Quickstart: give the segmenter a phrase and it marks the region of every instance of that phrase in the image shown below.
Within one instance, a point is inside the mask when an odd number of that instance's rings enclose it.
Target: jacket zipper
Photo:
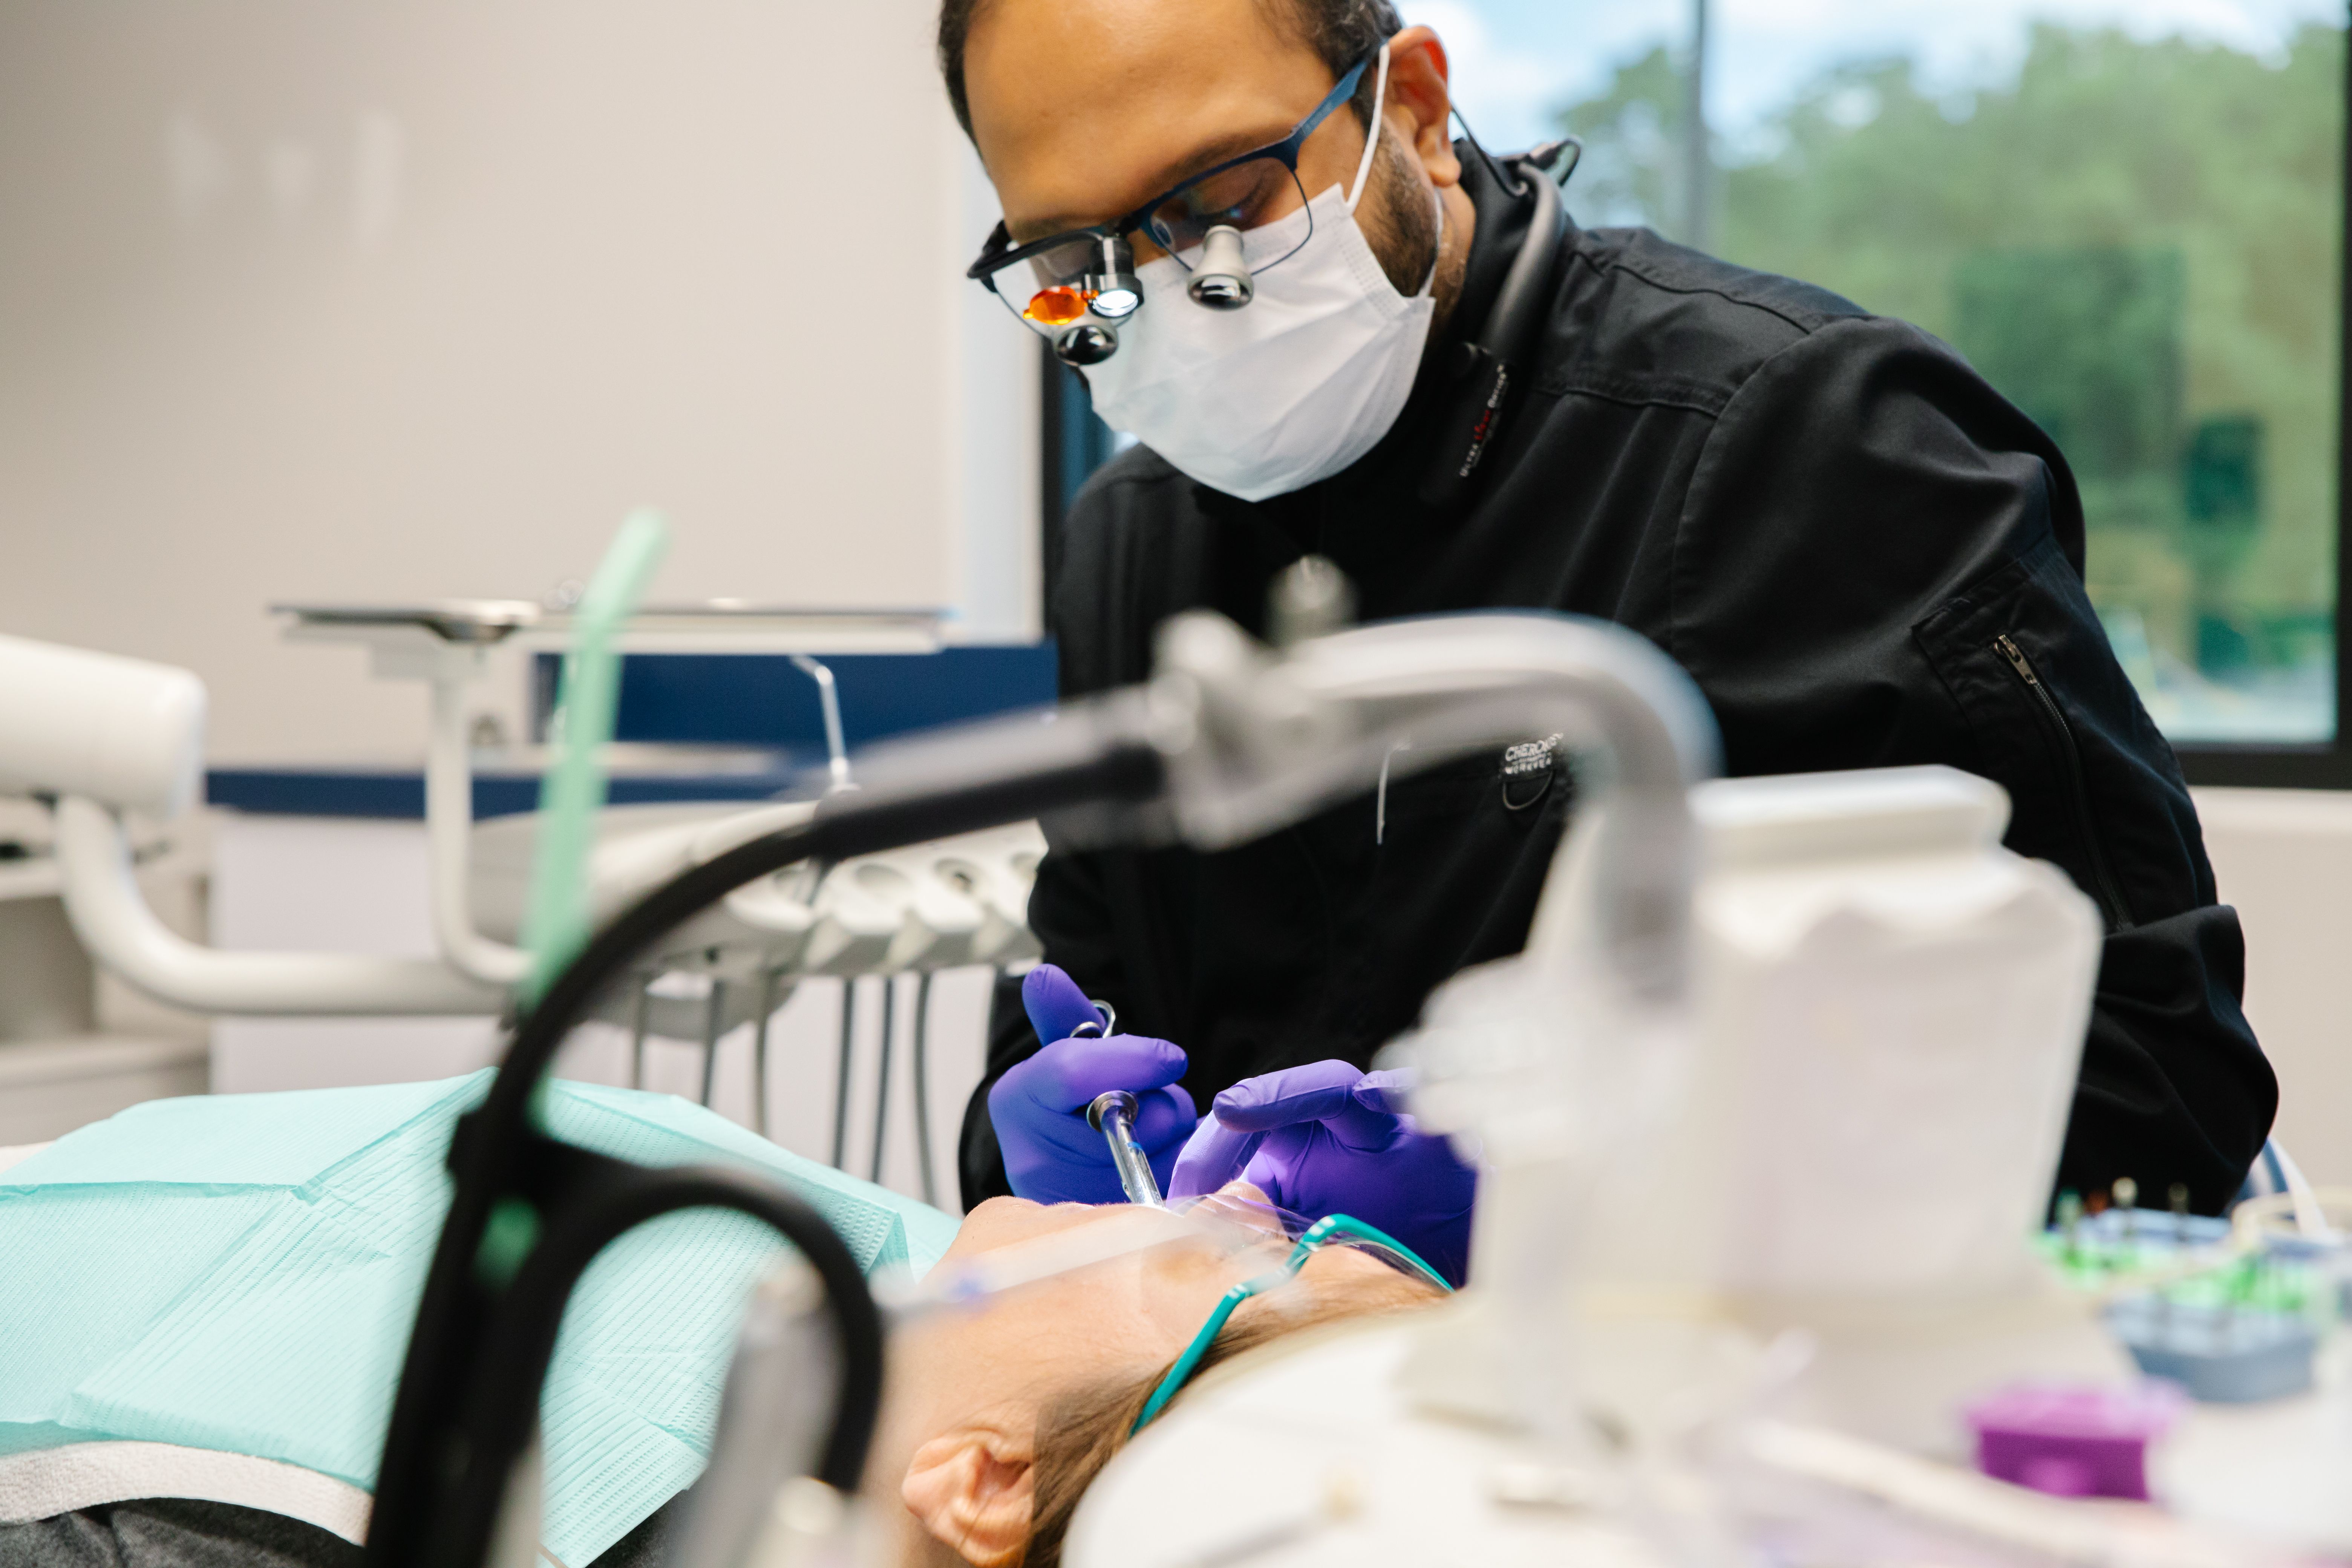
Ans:
[[[2033,697],[2055,734],[2079,831],[2085,844],[2098,896],[2110,930],[2120,931],[2132,925],[2128,911],[2097,837],[2079,749],[2070,723],[2020,646],[2006,633],[1997,636],[1993,646]]]

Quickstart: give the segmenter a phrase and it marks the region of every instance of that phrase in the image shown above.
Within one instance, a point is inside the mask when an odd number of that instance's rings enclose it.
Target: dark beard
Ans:
[[[1369,178],[1370,187],[1359,204],[1359,220],[1373,254],[1399,295],[1415,296],[1430,278],[1438,255],[1439,237],[1437,214],[1429,191],[1417,174],[1404,150],[1384,124]]]

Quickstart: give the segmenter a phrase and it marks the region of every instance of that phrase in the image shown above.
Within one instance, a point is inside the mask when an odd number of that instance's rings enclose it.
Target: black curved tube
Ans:
[[[1533,189],[1535,203],[1528,239],[1515,255],[1477,341],[1482,347],[1508,364],[1522,361],[1538,321],[1549,302],[1542,292],[1554,269],[1562,209],[1559,189],[1544,173],[1513,162],[1527,172],[1526,184]]]
[[[918,785],[837,796],[810,822],[742,844],[650,891],[598,933],[521,1021],[484,1104],[462,1120],[448,1159],[457,1187],[424,1290],[380,1465],[365,1559],[368,1568],[464,1568],[479,1562],[487,1534],[467,1556],[435,1552],[437,1523],[480,1488],[501,1495],[514,1450],[496,1458],[504,1438],[472,1427],[475,1387],[510,1384],[520,1369],[493,1361],[491,1342],[525,1332],[511,1324],[544,1317],[550,1343],[575,1269],[556,1296],[533,1299],[529,1320],[508,1319],[505,1309],[533,1261],[507,1282],[484,1267],[484,1240],[499,1203],[519,1199],[551,1221],[539,1242],[578,1217],[563,1215],[567,1181],[577,1184],[592,1166],[618,1164],[545,1138],[535,1131],[531,1104],[557,1049],[596,997],[665,935],[742,885],[803,860],[838,860],[1108,800],[1148,800],[1162,787],[1162,759],[1147,742],[1117,726],[1064,722],[1022,739],[1038,760],[943,789]],[[879,1402],[879,1350],[866,1376],[854,1364],[843,1380],[826,1468],[855,1483],[872,1428],[854,1415],[860,1402]],[[856,1300],[873,1310],[861,1276],[826,1283],[847,1352]],[[535,1405],[544,1360],[530,1373],[528,1406]]]
[[[644,1221],[693,1207],[719,1207],[744,1214],[773,1226],[817,1269],[843,1357],[842,1399],[818,1468],[817,1478],[845,1493],[855,1490],[879,1411],[884,1347],[883,1322],[852,1254],[815,1210],[772,1184],[726,1168],[693,1167],[652,1170],[609,1161],[604,1173],[590,1180],[591,1194],[550,1227],[511,1284],[486,1336],[484,1374],[470,1391],[464,1421],[476,1450],[456,1495],[436,1521],[429,1559],[437,1563],[481,1563],[489,1549],[511,1469],[529,1442],[565,1305],[581,1275],[604,1247]]]

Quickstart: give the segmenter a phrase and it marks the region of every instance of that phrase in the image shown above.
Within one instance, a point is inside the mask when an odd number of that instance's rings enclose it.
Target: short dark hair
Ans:
[[[1256,0],[1279,28],[1307,43],[1318,53],[1336,79],[1402,29],[1402,24],[1391,0]],[[941,0],[937,37],[938,59],[953,111],[968,137],[972,132],[964,70],[964,55],[971,28],[990,0]],[[1374,73],[1367,71],[1353,99],[1360,119],[1369,121],[1375,85]]]

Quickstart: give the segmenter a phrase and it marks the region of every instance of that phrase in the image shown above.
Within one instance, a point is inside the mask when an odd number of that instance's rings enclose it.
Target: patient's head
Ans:
[[[1084,1489],[1120,1447],[1153,1388],[1204,1322],[1235,1272],[1206,1249],[1170,1246],[1136,1252],[1019,1289],[981,1310],[938,1315],[894,1342],[888,1399],[868,1472],[868,1493],[887,1518],[893,1496],[903,1501],[904,1558],[1034,1567],[1057,1562],[1064,1531]],[[1202,1364],[1202,1371],[1297,1329],[1338,1319],[1422,1305],[1436,1291],[1363,1253],[1335,1246],[1315,1254],[1290,1286],[1242,1303]],[[1113,1223],[1134,1210],[994,1199],[968,1215],[947,1263],[1090,1224]]]

